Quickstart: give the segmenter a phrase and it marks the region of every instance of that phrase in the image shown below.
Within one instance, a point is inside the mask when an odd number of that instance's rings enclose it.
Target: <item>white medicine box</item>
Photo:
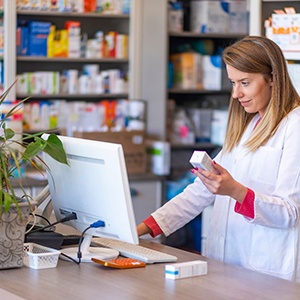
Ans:
[[[203,79],[203,88],[209,90],[217,90],[226,89],[230,90],[231,86],[229,81],[225,66],[220,55],[203,55],[202,57]]]
[[[212,164],[213,163],[212,160],[208,154],[204,151],[194,151],[191,158],[190,159],[190,163],[196,168],[198,168],[206,170],[211,172],[215,172],[215,171]]]

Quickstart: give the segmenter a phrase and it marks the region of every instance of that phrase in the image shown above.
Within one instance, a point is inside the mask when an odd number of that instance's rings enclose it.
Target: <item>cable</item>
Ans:
[[[34,227],[37,222],[37,217],[36,219],[37,215],[35,214],[35,210],[34,212],[32,212],[29,214],[33,216],[33,222],[29,229],[25,232],[25,235],[29,233]],[[26,225],[27,226],[30,222],[29,220]]]
[[[48,225],[41,228],[36,229],[29,232],[28,234],[36,232],[46,230],[44,229],[50,228],[58,224],[66,222],[72,220],[77,219],[77,217],[76,213],[70,213],[70,214],[63,218],[58,221]]]
[[[44,220],[49,224],[47,225],[51,225],[51,223],[47,218],[42,215],[38,214],[34,214],[35,216],[40,218]]]
[[[80,262],[73,258],[61,252],[60,255],[61,255],[67,258],[75,263],[79,265],[80,263]]]
[[[105,223],[106,222],[99,220],[91,224],[90,225],[90,226],[85,229],[82,233],[79,240],[77,256],[78,260],[78,264],[82,263],[81,262],[82,255],[81,250],[81,246],[83,241],[84,235],[89,229],[94,228],[105,227]]]

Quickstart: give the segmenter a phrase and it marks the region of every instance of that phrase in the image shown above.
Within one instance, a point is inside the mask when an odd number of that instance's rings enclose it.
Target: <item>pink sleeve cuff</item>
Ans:
[[[252,190],[248,188],[248,190],[244,199],[242,203],[236,202],[234,210],[237,213],[241,214],[246,217],[248,217],[252,219],[254,218],[254,204],[255,194]]]
[[[146,225],[148,227],[149,227],[152,232],[149,234],[153,237],[155,237],[159,235],[160,234],[162,234],[162,230],[161,229],[153,217],[151,215],[143,221]]]

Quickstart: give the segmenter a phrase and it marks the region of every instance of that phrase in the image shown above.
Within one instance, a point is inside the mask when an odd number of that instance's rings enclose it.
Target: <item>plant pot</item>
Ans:
[[[21,218],[18,214],[16,207],[12,206],[8,213],[4,213],[0,218],[0,269],[17,268],[23,266],[24,246],[24,238],[26,226],[30,212],[31,212],[32,202],[31,202],[30,206],[27,202],[23,202],[18,204],[21,212]]]

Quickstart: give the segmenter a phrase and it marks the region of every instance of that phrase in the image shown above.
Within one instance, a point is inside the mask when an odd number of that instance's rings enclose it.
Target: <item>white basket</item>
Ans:
[[[55,268],[57,265],[58,259],[61,252],[55,249],[49,248],[38,244],[32,243],[24,243],[24,257],[23,261],[26,266],[34,269],[38,269]]]

